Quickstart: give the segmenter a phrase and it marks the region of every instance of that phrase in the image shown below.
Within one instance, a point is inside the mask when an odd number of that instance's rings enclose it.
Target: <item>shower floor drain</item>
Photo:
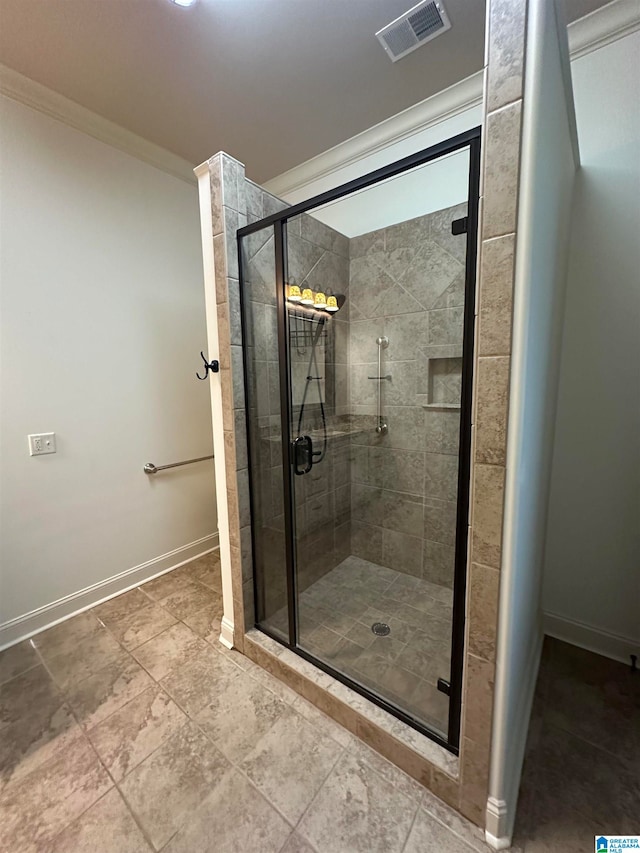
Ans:
[[[377,622],[372,625],[371,631],[377,636],[386,636],[390,634],[390,627],[385,623],[381,622]]]

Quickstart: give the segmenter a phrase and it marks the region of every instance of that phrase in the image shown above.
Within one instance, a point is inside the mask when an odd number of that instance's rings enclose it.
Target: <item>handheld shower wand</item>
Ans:
[[[302,435],[302,424],[305,405],[309,388],[314,379],[317,383],[318,394],[323,430],[323,443],[322,450],[313,452],[311,456],[319,457],[315,463],[323,461],[326,454],[328,440],[327,433],[326,416],[324,406],[321,382],[322,377],[320,376],[317,361],[316,351],[319,339],[324,327],[325,318],[318,318],[318,327],[312,341],[307,373],[305,385],[298,418],[298,435]]]

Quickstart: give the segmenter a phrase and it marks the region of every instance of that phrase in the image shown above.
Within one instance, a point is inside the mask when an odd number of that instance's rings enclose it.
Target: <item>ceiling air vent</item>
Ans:
[[[393,63],[422,45],[451,28],[451,24],[442,3],[431,0],[424,0],[375,34],[381,43]]]

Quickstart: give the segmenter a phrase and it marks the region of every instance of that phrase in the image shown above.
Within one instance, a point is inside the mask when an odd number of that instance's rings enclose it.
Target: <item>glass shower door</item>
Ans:
[[[428,213],[431,202],[427,191],[422,202],[384,208],[382,197],[408,198],[416,182],[427,188],[439,162],[423,166],[357,194],[357,204],[378,205],[378,227],[371,229],[353,213],[354,198],[349,196],[304,213],[288,224],[286,282],[288,333],[291,443],[293,455],[292,501],[295,520],[295,583],[298,647],[308,655],[445,738],[448,730],[461,416],[462,375],[466,285],[468,150],[456,153],[461,187],[457,202]],[[326,310],[330,296],[333,310]]]
[[[278,300],[274,226],[270,225],[240,239],[241,288],[244,341],[244,358],[252,525],[251,530],[257,622],[281,639],[289,641],[289,620],[285,518],[286,508],[283,484],[283,443],[278,335]],[[236,434],[242,435],[244,424],[236,424]],[[246,540],[242,544],[243,550],[248,550]]]
[[[466,545],[470,449],[475,257],[480,139],[476,131],[325,196],[318,202],[287,210],[240,231],[243,322],[248,419],[256,623],[274,637],[397,716],[455,751],[459,738],[466,571]]]

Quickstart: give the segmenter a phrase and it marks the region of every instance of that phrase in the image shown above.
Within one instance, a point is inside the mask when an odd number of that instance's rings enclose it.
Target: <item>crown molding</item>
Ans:
[[[378,124],[267,182],[266,188],[276,195],[282,197],[365,157],[482,103],[482,72],[478,72],[429,98]],[[70,126],[190,184],[196,183],[192,164],[0,63],[0,93]],[[640,12],[637,0],[615,0],[568,26],[571,59],[577,59],[640,29]]]
[[[479,72],[385,120],[270,180],[264,186],[269,192],[286,199],[288,194],[345,167],[447,119],[452,118],[469,109],[482,105],[483,85],[483,71]]]
[[[614,1],[577,20],[568,26],[569,41],[571,60],[577,59],[590,53],[640,29],[640,4],[635,0],[612,0]]]
[[[40,112],[150,165],[166,173],[193,185],[196,183],[192,164],[177,156],[110,121],[4,65],[0,64],[0,94]]]
[[[265,187],[276,195],[286,199],[290,193],[298,192],[306,186],[372,154],[482,103],[482,72],[479,72],[444,90],[274,178],[266,183]],[[637,0],[616,0],[567,26],[571,61],[579,58],[622,37],[640,29],[640,12]]]

